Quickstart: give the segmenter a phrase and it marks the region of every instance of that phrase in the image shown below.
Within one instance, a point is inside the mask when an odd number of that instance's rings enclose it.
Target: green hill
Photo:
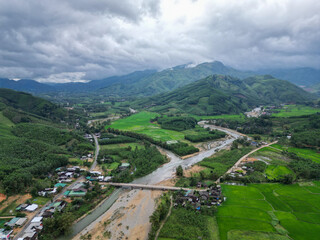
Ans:
[[[131,83],[119,84],[115,84],[106,88],[100,90],[107,94],[121,96],[150,96],[161,93],[168,92],[203,78],[213,74],[221,74],[228,75],[236,77],[243,78],[253,75],[253,73],[248,72],[244,72],[225,66],[222,62],[214,61],[216,62],[203,63],[195,66],[183,65],[161,71],[142,78],[135,81]]]
[[[67,164],[69,156],[73,156],[82,155],[94,149],[93,145],[82,137],[76,131],[67,128],[67,124],[75,121],[74,116],[58,106],[48,101],[22,92],[18,92],[7,89],[0,89],[0,188],[0,192],[4,192],[8,194],[20,193],[26,191],[31,191],[31,187],[39,189],[46,187],[50,187],[50,181],[40,180],[46,178],[49,172],[52,172],[56,168]],[[67,118],[69,122],[64,121]]]
[[[162,94],[137,101],[135,105],[137,108],[142,106],[156,112],[165,113],[175,112],[176,113],[186,113],[200,115],[215,115],[237,113],[242,112],[261,104],[271,104],[287,102],[295,102],[304,101],[312,98],[312,95],[292,84],[286,81],[276,79],[268,75],[251,77],[243,80],[229,76],[219,75],[212,75],[187,85],[171,92]]]

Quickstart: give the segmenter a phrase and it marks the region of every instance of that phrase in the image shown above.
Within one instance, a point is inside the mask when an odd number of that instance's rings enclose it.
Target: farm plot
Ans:
[[[219,230],[221,240],[226,240],[243,239],[247,240],[254,239],[270,239],[284,240],[289,239],[287,235],[293,239],[305,239],[316,240],[320,234],[320,194],[314,194],[304,187],[297,184],[292,185],[272,184],[251,184],[247,186],[237,186],[223,185],[223,195],[227,198],[223,205],[218,208],[217,219]],[[320,183],[316,182],[311,185],[315,187]]]
[[[277,117],[290,117],[297,116],[310,115],[315,113],[320,112],[320,108],[315,108],[307,106],[297,105],[288,105],[283,108],[284,109],[279,109],[279,113],[273,113],[272,116]]]
[[[150,120],[155,117],[160,115],[159,114],[150,112],[142,112],[135,114],[123,119],[120,119],[114,122],[110,125],[106,126],[106,128],[113,128],[126,131],[131,131],[147,135],[157,140],[165,141],[174,140],[184,140],[184,134],[180,132],[166,129],[161,129],[160,125],[155,123],[151,123]]]

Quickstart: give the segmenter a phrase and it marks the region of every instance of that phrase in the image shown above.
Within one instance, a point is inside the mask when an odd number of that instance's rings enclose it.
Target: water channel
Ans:
[[[240,137],[240,135],[233,131],[230,131],[226,129],[219,129],[220,130],[226,132],[230,137],[222,141],[217,141],[215,146],[208,150],[205,150],[196,155],[183,160],[179,157],[171,152],[164,149],[170,161],[148,175],[135,180],[131,183],[144,184],[148,184],[152,185],[156,184],[165,180],[171,179],[174,175],[177,167],[181,165],[184,169],[193,165],[203,160],[204,158],[209,157],[219,150],[229,145],[236,139]],[[116,189],[107,199],[102,202],[100,206],[95,209],[89,214],[79,221],[74,224],[71,231],[70,235],[58,239],[63,240],[71,239],[79,233],[98,218],[104,214],[112,205],[118,198],[123,189]],[[204,124],[205,125],[201,125],[206,128],[208,127],[212,129],[218,129],[216,126]]]

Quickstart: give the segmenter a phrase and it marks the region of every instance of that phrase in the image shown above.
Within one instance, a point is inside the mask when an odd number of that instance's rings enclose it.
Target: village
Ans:
[[[220,206],[222,202],[226,200],[226,198],[222,196],[221,191],[221,186],[219,185],[213,185],[208,188],[205,184],[204,184],[200,182],[197,185],[197,189],[202,188],[200,187],[204,187],[207,189],[201,190],[197,190],[179,191],[175,197],[174,207],[191,207],[199,211],[204,207]]]
[[[45,188],[38,191],[36,195],[45,199],[47,199],[47,204],[41,205],[28,201],[17,206],[15,210],[16,215],[8,218],[11,219],[4,223],[4,228],[0,228],[0,240],[7,240],[12,239],[19,234],[18,240],[36,240],[43,228],[43,222],[45,219],[54,217],[55,212],[62,212],[69,204],[73,204],[75,200],[81,199],[86,197],[87,193],[95,190],[94,188],[104,189],[108,186],[103,183],[111,182],[113,176],[107,171],[101,172],[92,167],[94,160],[93,152],[86,155],[79,157],[80,161],[84,162],[90,162],[90,169],[84,165],[84,167],[71,165],[59,167],[55,169],[54,173],[49,174],[48,177],[53,184],[51,188]],[[131,167],[129,163],[122,163],[117,167],[117,172],[120,172]],[[88,139],[91,143],[94,141],[93,135],[85,134],[84,138]],[[99,138],[100,134],[96,132],[95,137]]]

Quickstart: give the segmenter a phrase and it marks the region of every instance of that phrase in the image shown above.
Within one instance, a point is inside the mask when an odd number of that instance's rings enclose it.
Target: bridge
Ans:
[[[148,185],[142,184],[124,183],[116,183],[108,182],[102,184],[106,184],[117,187],[121,187],[131,189],[147,189],[151,190],[170,191],[179,191],[181,190],[186,191],[191,190],[193,189],[185,188],[175,187],[156,185]]]

